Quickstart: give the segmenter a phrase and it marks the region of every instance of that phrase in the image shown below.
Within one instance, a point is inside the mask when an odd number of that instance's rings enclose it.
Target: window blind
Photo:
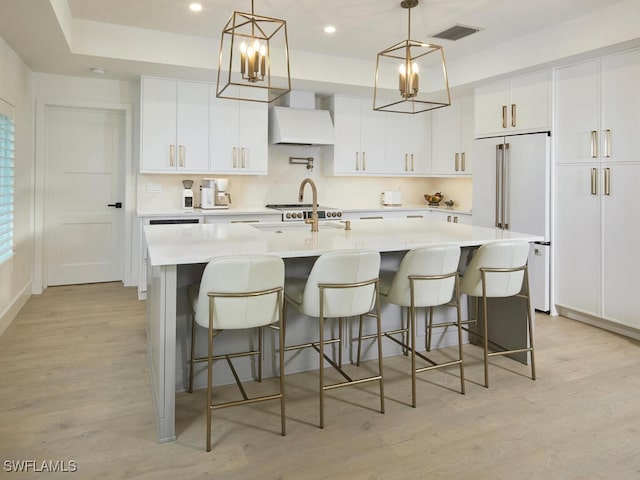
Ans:
[[[6,105],[1,105],[4,101],[0,103],[0,264],[9,259],[13,254],[14,243],[13,238],[14,216],[14,161],[15,149],[14,145],[15,125],[12,117],[7,110]]]

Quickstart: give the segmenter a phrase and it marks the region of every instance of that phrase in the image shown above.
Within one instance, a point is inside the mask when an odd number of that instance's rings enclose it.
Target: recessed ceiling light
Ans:
[[[336,32],[336,27],[332,25],[329,25],[324,28],[324,32],[328,34],[331,34]]]
[[[199,12],[203,9],[202,4],[201,4],[197,2],[193,2],[189,4],[189,9],[194,12]]]
[[[90,69],[91,73],[98,75],[102,75],[105,74],[105,70],[101,68],[92,68]]]

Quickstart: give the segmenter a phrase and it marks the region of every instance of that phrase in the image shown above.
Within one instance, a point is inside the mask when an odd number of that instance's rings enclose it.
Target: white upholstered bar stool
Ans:
[[[230,256],[217,258],[208,263],[203,273],[201,283],[190,288],[189,294],[193,311],[190,376],[189,391],[193,389],[193,363],[206,361],[208,366],[207,403],[207,429],[206,450],[211,451],[211,410],[271,400],[280,400],[281,420],[281,434],[285,436],[284,339],[285,334],[283,318],[284,261],[279,257],[270,255],[253,255],[251,256]],[[279,393],[248,398],[231,360],[233,358],[258,356],[258,381],[261,381],[262,365],[263,327],[275,327],[279,332]],[[213,340],[219,332],[232,330],[255,329],[258,328],[258,348],[243,352],[214,355]],[[213,376],[213,362],[220,359],[225,359],[230,367],[243,398],[239,400],[216,404],[212,400]],[[196,325],[206,328],[208,332],[208,351],[206,356],[195,358],[195,343]]]
[[[417,248],[408,251],[391,280],[387,275],[381,277],[381,292],[383,300],[408,309],[408,327],[384,333],[386,337],[407,348],[411,355],[412,406],[416,408],[416,373],[457,365],[460,373],[461,393],[465,394],[465,390],[461,319],[458,267],[460,256],[460,248],[456,245],[444,244]],[[458,349],[458,358],[451,361],[438,363],[416,351],[416,317],[418,308],[425,308],[431,311],[434,307],[446,305],[456,308],[457,314],[457,321],[449,324],[457,327]],[[358,362],[360,358],[361,340],[370,336],[363,336],[361,327],[358,345]],[[428,366],[416,367],[417,356],[427,362]],[[409,334],[409,344],[404,343],[407,330]],[[396,337],[402,333],[402,340]]]
[[[503,241],[494,241],[483,245],[475,251],[461,282],[461,292],[471,297],[476,297],[476,321],[478,317],[478,299],[482,297],[483,329],[483,335],[479,335],[483,340],[485,388],[489,386],[488,371],[489,357],[524,352],[530,352],[531,372],[531,379],[536,380],[535,369],[534,346],[532,319],[532,311],[529,288],[527,260],[529,252],[529,243],[521,240],[507,240]],[[493,343],[488,339],[488,314],[487,299],[490,298],[520,296],[526,303],[526,315],[528,338],[528,346],[523,348],[509,349],[494,344],[497,350],[489,352],[489,343]]]
[[[379,383],[380,411],[384,414],[384,392],[379,293],[379,282],[380,256],[378,252],[363,250],[345,250],[325,253],[317,258],[307,279],[287,278],[285,284],[285,324],[286,322],[286,306],[291,305],[303,314],[319,319],[319,338],[317,342],[288,346],[285,350],[295,350],[312,346],[319,354],[319,372],[320,428],[324,428],[324,394],[326,390],[374,381]],[[325,354],[325,346],[337,343],[342,352],[342,326],[340,321],[340,338],[325,339],[325,319],[341,319],[355,316],[376,318],[378,349],[378,374],[353,380],[342,368],[341,356],[338,362]],[[325,359],[344,377],[346,381],[325,385],[324,364]]]

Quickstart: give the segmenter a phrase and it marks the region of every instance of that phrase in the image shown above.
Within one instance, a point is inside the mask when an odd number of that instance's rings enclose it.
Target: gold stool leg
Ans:
[[[533,321],[531,313],[532,309],[530,293],[530,288],[528,278],[528,266],[524,272],[524,276],[526,288],[527,314],[528,323],[529,345],[531,349],[530,353],[532,380],[536,380],[535,365],[534,345],[533,330],[532,321]]]
[[[360,366],[361,352],[362,339],[363,331],[363,317],[364,316],[360,315],[359,320],[359,327],[358,340],[357,357],[356,366]]]
[[[427,324],[428,326],[426,338],[426,351],[430,352],[431,348],[432,339],[433,317],[433,307],[429,307],[428,310],[428,322]],[[427,321],[427,313],[425,313],[425,324]]]
[[[412,391],[412,407],[416,408],[416,392],[417,388],[416,381],[416,311],[415,306],[411,306],[410,311],[410,324],[411,346],[411,369]]]
[[[343,338],[344,320],[341,316],[338,321],[339,335],[339,339],[338,346],[339,344],[338,359],[339,357],[338,364],[341,368],[342,367],[343,357]]]
[[[213,334],[212,317],[210,314],[210,319],[208,341],[208,369],[207,398],[207,429],[206,433],[207,437],[206,442],[206,450],[207,452],[211,451],[212,409],[212,396],[213,374]]]
[[[279,350],[280,373],[280,389],[281,397],[280,401],[281,405],[281,430],[282,436],[286,436],[285,415],[285,362],[284,358],[286,332],[285,332],[284,309],[282,298],[282,292],[278,292],[278,302],[280,314],[279,343],[280,351]]]
[[[489,388],[488,371],[489,354],[488,345],[489,342],[488,337],[488,310],[487,306],[486,285],[486,281],[485,274],[486,273],[482,272],[483,298],[483,324],[484,328],[483,337],[484,359],[484,369],[485,387]]]
[[[191,329],[191,345],[190,360],[189,375],[189,379],[188,392],[191,393],[193,392],[193,374],[195,358],[195,349],[196,331],[197,325],[195,321],[195,314],[196,313],[192,314]]]
[[[262,356],[264,337],[264,328],[259,326],[258,331],[258,371],[257,382],[261,382],[262,380],[263,360]]]
[[[319,368],[319,389],[320,411],[320,420],[319,427],[324,429],[324,320],[323,313],[322,310],[320,314],[319,325],[319,351],[320,349],[319,356],[320,361]]]
[[[463,355],[462,327],[462,317],[460,300],[459,281],[459,277],[457,274],[455,277],[455,291],[456,300],[457,320],[458,340],[458,344],[460,365],[461,393],[465,394],[464,364]]]
[[[379,292],[379,282],[376,282],[375,286],[376,306],[377,330],[378,358],[378,369],[380,378],[379,382],[380,390],[380,409],[381,413],[385,414],[384,395],[384,387],[383,364],[382,341],[382,335],[381,316]]]

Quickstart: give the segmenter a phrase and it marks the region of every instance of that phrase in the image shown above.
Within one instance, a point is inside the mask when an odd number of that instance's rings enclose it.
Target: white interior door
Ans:
[[[44,238],[46,270],[45,285],[59,285],[122,280],[122,233],[124,210],[107,206],[123,201],[124,190],[120,172],[125,153],[125,113],[121,111],[53,106],[47,108],[45,120],[46,183],[45,227]]]

